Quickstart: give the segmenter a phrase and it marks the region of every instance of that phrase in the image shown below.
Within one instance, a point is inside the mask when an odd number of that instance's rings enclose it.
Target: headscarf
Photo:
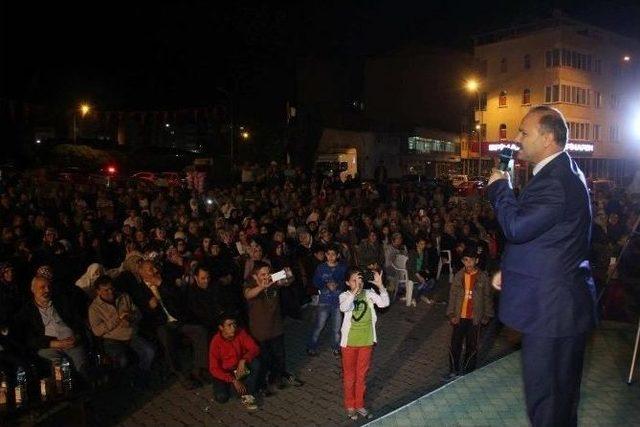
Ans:
[[[105,273],[104,269],[102,265],[97,263],[91,263],[88,268],[86,272],[76,281],[75,285],[84,291],[89,295],[92,291],[93,285],[98,277],[99,277]]]

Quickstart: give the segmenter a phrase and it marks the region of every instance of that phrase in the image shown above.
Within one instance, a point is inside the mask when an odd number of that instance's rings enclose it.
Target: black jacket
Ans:
[[[221,309],[219,305],[216,289],[212,283],[205,290],[194,284],[188,287],[186,291],[187,299],[187,307],[190,315],[196,323],[205,327],[208,332],[217,330],[218,317],[221,313]]]
[[[142,323],[144,326],[155,327],[163,325],[167,322],[167,317],[160,304],[154,309],[150,309],[149,302],[154,295],[147,285],[143,282],[135,282],[129,283],[128,292],[134,303],[140,310],[142,314]],[[159,287],[159,292],[162,299],[162,303],[171,316],[172,316],[182,323],[189,324],[194,323],[194,316],[192,316],[187,307],[186,295],[184,289],[179,288],[174,285],[164,281]]]
[[[50,342],[58,338],[45,335],[45,328],[38,308],[32,299],[20,311],[17,316],[17,327],[20,332],[16,335],[21,337],[24,344],[29,351],[36,351],[50,347]],[[62,320],[74,333],[77,339],[83,339],[86,337],[84,324],[82,318],[76,311],[70,300],[65,296],[59,295],[52,299],[53,306]]]

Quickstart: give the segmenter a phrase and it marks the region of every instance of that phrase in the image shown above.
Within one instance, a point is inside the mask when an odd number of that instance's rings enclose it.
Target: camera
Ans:
[[[371,289],[375,286],[372,282],[374,281],[374,270],[368,269],[367,269],[362,272],[363,286],[364,289]]]

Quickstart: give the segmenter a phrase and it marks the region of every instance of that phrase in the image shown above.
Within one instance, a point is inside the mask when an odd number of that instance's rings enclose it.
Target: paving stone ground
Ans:
[[[288,370],[305,381],[305,385],[298,388],[293,387],[280,391],[274,396],[263,400],[260,410],[249,413],[235,400],[222,404],[215,403],[210,385],[190,392],[176,381],[160,389],[142,393],[120,388],[106,391],[93,398],[89,411],[91,425],[104,426],[178,425],[270,426],[313,426],[358,425],[346,418],[342,404],[341,370],[340,359],[332,355],[327,344],[327,336],[323,335],[320,355],[312,359],[305,354],[306,344],[313,317],[313,306],[306,311],[304,321],[285,320],[285,334]],[[377,418],[408,403],[441,386],[441,378],[448,370],[448,348],[451,329],[445,317],[445,305],[427,305],[420,302],[416,308],[408,308],[398,301],[379,315],[377,326],[379,343],[374,352],[371,370],[369,374],[366,402]],[[481,351],[479,364],[483,365],[515,350],[513,334],[506,330],[497,333],[494,326],[490,325],[484,335],[485,345]],[[446,298],[448,283],[440,283],[438,294],[439,299]]]

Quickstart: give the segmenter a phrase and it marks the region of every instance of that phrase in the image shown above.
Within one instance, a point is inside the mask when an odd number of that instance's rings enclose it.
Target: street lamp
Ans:
[[[482,177],[482,149],[481,142],[482,119],[482,110],[480,102],[480,93],[479,91],[480,85],[478,81],[474,79],[469,79],[466,83],[466,89],[470,92],[475,93],[477,98],[477,107],[480,112],[480,123],[476,125],[476,129],[478,137],[478,175]],[[474,115],[474,122],[475,120],[475,113]]]
[[[247,140],[250,138],[250,135],[248,131],[243,131],[241,134],[242,139]]]
[[[86,103],[81,103],[77,110],[79,110],[81,114],[82,118],[84,118],[91,110],[91,109],[90,105]],[[76,122],[77,112],[74,108],[73,119],[73,136],[74,146],[77,142],[77,126]]]

